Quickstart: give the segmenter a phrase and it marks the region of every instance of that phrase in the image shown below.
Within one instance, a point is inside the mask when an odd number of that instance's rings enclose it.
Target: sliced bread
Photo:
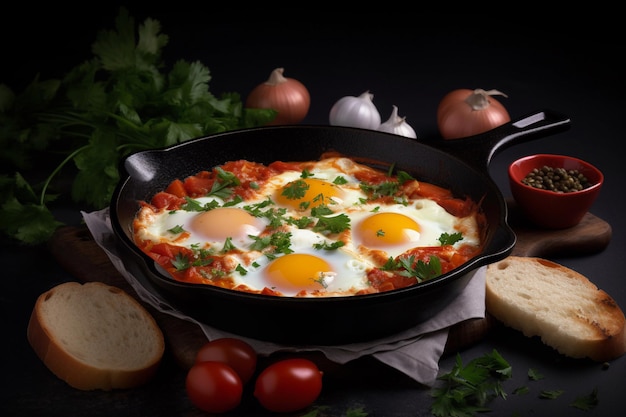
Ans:
[[[54,374],[74,388],[85,390],[105,390],[131,388],[144,384],[154,376],[161,362],[164,352],[164,337],[152,315],[135,299],[119,288],[99,282],[80,283],[68,282],[56,286],[38,297],[31,315],[27,331],[27,339],[37,355]]]
[[[489,265],[486,274],[486,308],[489,313],[504,324],[520,331],[528,337],[539,336],[543,343],[572,358],[582,358],[587,357],[597,361],[607,361],[618,357],[626,352],[626,320],[623,312],[614,300],[605,291],[601,290],[586,277],[572,269],[545,259],[530,257],[509,256],[503,260]]]

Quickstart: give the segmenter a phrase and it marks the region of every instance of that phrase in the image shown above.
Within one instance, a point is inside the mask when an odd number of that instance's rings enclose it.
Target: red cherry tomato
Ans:
[[[234,338],[221,338],[208,342],[201,347],[196,355],[195,362],[214,361],[226,363],[232,367],[238,374],[245,385],[250,380],[256,369],[257,358],[257,354],[253,347],[243,340]]]
[[[232,410],[240,404],[243,391],[243,384],[240,378],[234,369],[225,363],[208,361],[194,364],[188,372],[186,379],[186,391],[189,399],[196,407],[206,412],[213,413],[223,413]]]
[[[300,410],[312,404],[318,397],[321,392],[323,374],[319,369],[316,364],[309,360],[301,358],[295,358],[281,360],[270,365],[261,372],[257,378],[255,384],[254,395],[264,408],[273,412],[291,412]]]

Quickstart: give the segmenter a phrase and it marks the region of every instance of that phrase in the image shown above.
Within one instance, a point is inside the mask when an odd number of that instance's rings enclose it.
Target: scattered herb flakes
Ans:
[[[544,378],[544,376],[535,369],[531,369],[533,368],[529,369],[527,374],[529,379],[535,381],[540,380]]]
[[[577,408],[581,410],[588,411],[592,409],[597,406],[599,401],[597,396],[598,392],[597,391],[597,386],[592,391],[592,392],[587,395],[581,396],[576,398],[570,405],[575,408]]]
[[[326,411],[330,408],[327,406],[315,406],[312,410],[301,416],[302,417],[327,417]],[[368,413],[364,411],[363,407],[359,407],[353,408],[348,409],[341,417],[367,417]]]
[[[517,395],[524,395],[529,393],[529,391],[530,391],[528,386],[522,386],[517,388],[512,391],[512,394]]]
[[[348,417],[367,417],[368,415],[369,414],[363,410],[365,409],[361,408],[353,408],[355,409],[351,409],[347,410],[345,416]]]
[[[561,396],[565,391],[563,390],[545,390],[540,392],[539,397],[539,398],[544,399],[555,399]]]
[[[491,354],[486,354],[470,361],[467,365],[463,365],[460,355],[457,354],[455,365],[450,372],[439,376],[438,380],[444,381],[444,386],[433,388],[432,395],[435,399],[430,409],[433,415],[439,417],[469,417],[478,412],[486,412],[491,410],[486,405],[496,397],[506,398],[506,394],[501,385],[502,381],[509,379],[512,375],[511,365],[494,349]]]

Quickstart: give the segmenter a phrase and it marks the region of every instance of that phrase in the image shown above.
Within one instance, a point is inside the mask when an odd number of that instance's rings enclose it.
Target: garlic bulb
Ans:
[[[379,112],[373,103],[373,95],[367,91],[357,97],[353,96],[347,96],[340,99],[333,105],[330,111],[329,119],[331,125],[354,127],[376,130],[380,127],[381,120]]]
[[[391,133],[402,136],[405,136],[410,138],[417,139],[417,135],[414,129],[406,122],[405,117],[398,117],[398,110],[397,106],[393,105],[393,109],[390,118],[379,126],[378,130],[381,131]]]

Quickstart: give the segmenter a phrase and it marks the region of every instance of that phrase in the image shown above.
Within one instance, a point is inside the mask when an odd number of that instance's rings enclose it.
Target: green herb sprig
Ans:
[[[168,71],[160,56],[170,37],[161,33],[161,23],[148,17],[138,28],[126,9],[121,8],[113,30],[101,30],[92,44],[93,58],[74,67],[62,79],[40,80],[38,75],[19,95],[5,84],[0,85],[0,161],[8,172],[15,171],[13,175],[0,174],[0,229],[2,233],[25,244],[46,243],[61,224],[48,207],[63,192],[65,183],[59,180],[59,174],[72,163],[75,169],[71,182],[71,200],[95,209],[107,207],[120,177],[118,166],[122,158],[135,151],[165,147],[203,136],[237,129],[264,125],[275,118],[277,111],[266,109],[245,109],[238,93],[224,93],[218,98],[209,91],[210,70],[200,62],[176,61]],[[42,162],[57,164],[44,180],[27,171]]]

